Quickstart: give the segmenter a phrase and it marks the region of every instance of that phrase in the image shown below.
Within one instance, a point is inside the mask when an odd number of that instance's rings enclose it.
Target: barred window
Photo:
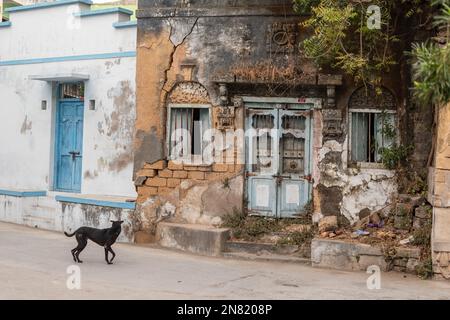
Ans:
[[[396,121],[396,112],[394,111],[385,112],[378,110],[363,111],[357,110],[350,110],[351,134],[351,160],[355,162],[376,163],[381,162],[381,152],[382,148],[389,148],[395,143]]]
[[[183,160],[189,162],[201,162],[203,151],[205,147],[204,135],[206,130],[210,129],[210,112],[209,105],[183,105],[171,104],[169,107],[169,151],[170,159],[175,160]]]

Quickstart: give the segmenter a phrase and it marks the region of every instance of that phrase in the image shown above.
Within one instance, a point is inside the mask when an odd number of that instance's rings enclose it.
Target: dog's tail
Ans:
[[[71,234],[69,234],[66,232],[63,233],[68,237],[72,237],[77,233],[75,232]]]

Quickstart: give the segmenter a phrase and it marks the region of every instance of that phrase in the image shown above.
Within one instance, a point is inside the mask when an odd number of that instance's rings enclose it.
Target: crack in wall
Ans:
[[[168,74],[171,69],[172,69],[174,60],[174,57],[178,48],[185,43],[185,40],[193,33],[194,29],[197,25],[198,21],[200,17],[196,17],[194,22],[188,32],[183,38],[179,44],[175,44],[172,40],[172,37],[174,33],[174,27],[171,22],[172,21],[168,20],[170,27],[169,41],[172,43],[173,47],[171,52],[169,56],[169,66],[164,71],[164,81],[162,86],[162,90],[167,93],[170,92],[165,88],[168,82]]]

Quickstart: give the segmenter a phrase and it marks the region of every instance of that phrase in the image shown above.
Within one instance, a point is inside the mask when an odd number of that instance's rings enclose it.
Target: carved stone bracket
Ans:
[[[215,108],[215,112],[217,121],[216,129],[221,130],[231,130],[235,129],[236,108],[243,106],[242,98],[235,98],[232,105],[219,106]]]
[[[335,86],[327,86],[327,104],[328,108],[335,108],[336,106],[336,102],[335,98],[336,92]]]
[[[343,132],[342,129],[342,121],[343,119],[341,110],[333,109],[323,109],[322,113],[323,115],[323,124],[324,126],[323,131],[324,137],[329,138],[336,138],[341,136]]]
[[[217,127],[216,129],[221,130],[225,130],[234,129],[235,119],[235,110],[234,106],[224,106],[226,107],[218,106],[220,107],[216,107]]]
[[[224,107],[228,105],[229,102],[228,89],[226,84],[221,83],[220,85],[219,83],[219,100],[220,106]]]

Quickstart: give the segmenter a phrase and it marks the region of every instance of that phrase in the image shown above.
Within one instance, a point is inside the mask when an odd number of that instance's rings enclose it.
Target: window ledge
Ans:
[[[352,163],[348,165],[349,168],[360,169],[375,169],[389,171],[394,171],[396,170],[391,170],[387,168],[386,167],[384,164],[380,163],[359,162],[358,162],[356,163]]]

